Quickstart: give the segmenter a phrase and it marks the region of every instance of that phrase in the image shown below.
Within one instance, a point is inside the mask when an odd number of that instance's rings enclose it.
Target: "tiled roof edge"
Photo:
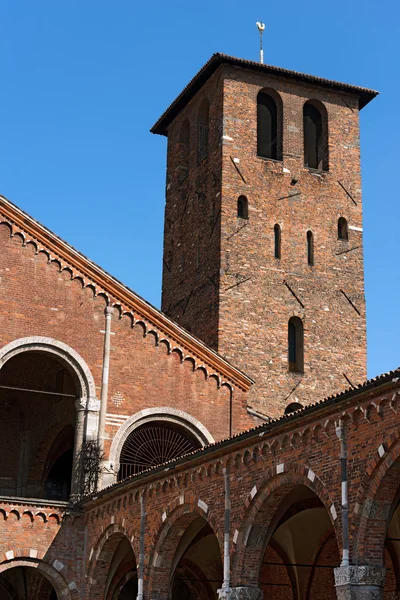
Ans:
[[[354,93],[359,96],[360,109],[367,105],[371,100],[380,93],[375,90],[322,78],[317,76],[310,75],[287,69],[238,58],[220,53],[215,53],[211,57],[185,87],[182,91],[170,105],[153,126],[150,131],[156,134],[167,135],[167,127],[182,109],[217,69],[222,64],[230,64],[236,66],[247,68],[275,75],[280,75],[288,78],[324,86],[350,93]]]

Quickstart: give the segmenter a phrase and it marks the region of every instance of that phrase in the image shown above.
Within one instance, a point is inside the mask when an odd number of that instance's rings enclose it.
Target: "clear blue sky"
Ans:
[[[271,64],[380,90],[381,95],[362,111],[361,121],[369,371],[370,377],[399,366],[400,321],[398,311],[400,291],[398,225],[399,219],[398,148],[400,129],[398,101],[400,94],[398,51],[400,8],[395,0],[359,0],[262,2],[254,0],[151,1],[121,0],[113,2],[101,0],[2,0],[0,7],[1,33],[0,39],[1,97],[0,124],[0,192],[158,307],[160,303],[166,139],[149,134],[149,128],[205,61],[217,51],[257,61],[258,39],[255,21],[265,20],[265,61]]]

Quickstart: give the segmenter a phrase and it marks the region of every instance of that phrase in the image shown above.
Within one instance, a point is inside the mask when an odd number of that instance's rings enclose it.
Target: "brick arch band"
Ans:
[[[199,441],[201,445],[207,445],[215,442],[214,438],[205,426],[201,422],[191,415],[181,410],[169,407],[155,407],[142,410],[129,417],[123,425],[119,429],[113,439],[110,451],[109,460],[109,467],[117,477],[120,457],[123,445],[128,437],[135,429],[144,424],[153,421],[164,421],[174,423],[182,426],[186,429]]]
[[[61,600],[76,600],[79,596],[76,584],[73,582],[67,583],[61,571],[64,566],[56,561],[51,565],[39,559],[27,558],[22,557],[0,564],[0,575],[6,571],[18,567],[26,567],[35,568],[50,582],[57,594],[57,598]]]
[[[0,349],[0,370],[7,361],[21,353],[28,352],[43,352],[54,356],[63,362],[75,376],[79,383],[81,397],[81,401],[86,404],[85,408],[92,410],[99,409],[98,402],[96,399],[96,392],[94,380],[89,368],[84,360],[73,348],[62,342],[52,338],[35,336],[17,339]]]

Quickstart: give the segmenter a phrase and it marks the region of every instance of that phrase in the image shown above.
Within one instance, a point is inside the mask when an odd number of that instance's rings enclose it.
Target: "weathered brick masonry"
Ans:
[[[370,91],[344,86],[338,89],[323,80],[307,81],[301,76],[261,67],[257,64],[216,55],[206,65],[154,127],[153,132],[168,134],[167,195],[164,243],[163,310],[253,377],[256,383],[250,392],[249,401],[257,410],[273,416],[280,415],[290,402],[310,403],[316,394],[327,395],[349,386],[343,373],[354,383],[364,381],[366,373],[365,303],[363,278],[362,213],[359,136],[359,107],[366,103],[361,97]],[[318,170],[305,167],[303,147],[303,104],[309,100],[319,103],[327,113],[329,168]],[[278,103],[278,142],[282,138],[282,160],[271,160],[257,157],[257,94],[265,88]],[[287,373],[287,327],[290,316],[299,316],[304,322],[305,373]],[[209,154],[200,163],[196,162],[196,124],[199,108],[206,97],[210,105]],[[182,126],[188,120],[191,124],[188,175],[181,183],[182,145],[179,138]],[[243,195],[248,199],[249,217],[247,221],[237,218],[237,199]],[[274,227],[278,223],[282,233],[281,259],[274,258]],[[307,230],[314,235],[314,266],[307,265]],[[345,218],[350,227],[347,241],[338,240],[338,218]]]
[[[353,565],[368,565],[372,572],[387,564],[388,574],[385,598],[396,598],[397,557],[388,527],[397,504],[400,444],[397,414],[400,398],[399,373],[393,373],[360,389],[322,403],[199,452],[107,489],[83,505],[84,514],[67,516],[58,526],[59,509],[31,507],[12,502],[2,503],[1,508],[7,519],[2,530],[1,550],[5,568],[13,558],[28,559],[32,548],[49,568],[58,568],[63,584],[71,587],[71,597],[80,597],[75,590],[85,583],[85,598],[102,599],[112,558],[107,551],[124,538],[128,539],[138,562],[140,522],[139,499],[144,495],[146,508],[145,545],[145,597],[156,600],[168,598],[172,562],[185,529],[198,517],[208,523],[216,537],[222,554],[224,522],[223,468],[228,468],[231,488],[231,514],[230,541],[232,586],[261,587],[267,599],[273,587],[273,598],[335,598],[333,568],[339,566],[342,546],[339,443],[334,429],[339,419],[346,423],[349,464],[350,557]],[[310,561],[307,567],[291,567],[271,536],[287,520],[293,519],[295,512],[298,518],[312,518],[313,527],[318,528],[322,512],[328,526],[309,551]],[[82,564],[67,552],[74,538],[79,539],[85,519],[86,577],[82,580]],[[296,524],[292,521],[293,543],[307,545],[305,539],[296,540]],[[296,502],[295,490],[303,489],[302,502]],[[102,560],[105,554],[110,558],[105,570]],[[27,530],[34,533],[27,544]]]

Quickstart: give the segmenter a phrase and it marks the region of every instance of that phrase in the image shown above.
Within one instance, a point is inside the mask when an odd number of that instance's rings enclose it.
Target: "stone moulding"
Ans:
[[[11,237],[17,235],[21,237],[23,246],[33,244],[36,249],[36,253],[43,252],[47,255],[49,262],[57,262],[61,271],[66,270],[70,271],[72,279],[80,279],[83,286],[91,287],[96,295],[104,295],[107,302],[121,308],[121,313],[135,313],[134,321],[142,321],[147,329],[154,329],[161,340],[164,336],[171,341],[171,347],[177,346],[182,349],[182,355],[195,357],[196,363],[205,366],[209,375],[214,374],[225,384],[232,384],[245,391],[251,387],[253,381],[247,376],[176,324],[165,315],[139,297],[132,291],[43,226],[10,202],[5,197],[0,195],[0,224],[4,223],[11,228]]]
[[[385,580],[386,570],[387,569],[373,566],[350,566],[346,567],[339,567],[334,569],[335,583],[336,587],[349,585],[360,586],[374,586],[383,588]]]

